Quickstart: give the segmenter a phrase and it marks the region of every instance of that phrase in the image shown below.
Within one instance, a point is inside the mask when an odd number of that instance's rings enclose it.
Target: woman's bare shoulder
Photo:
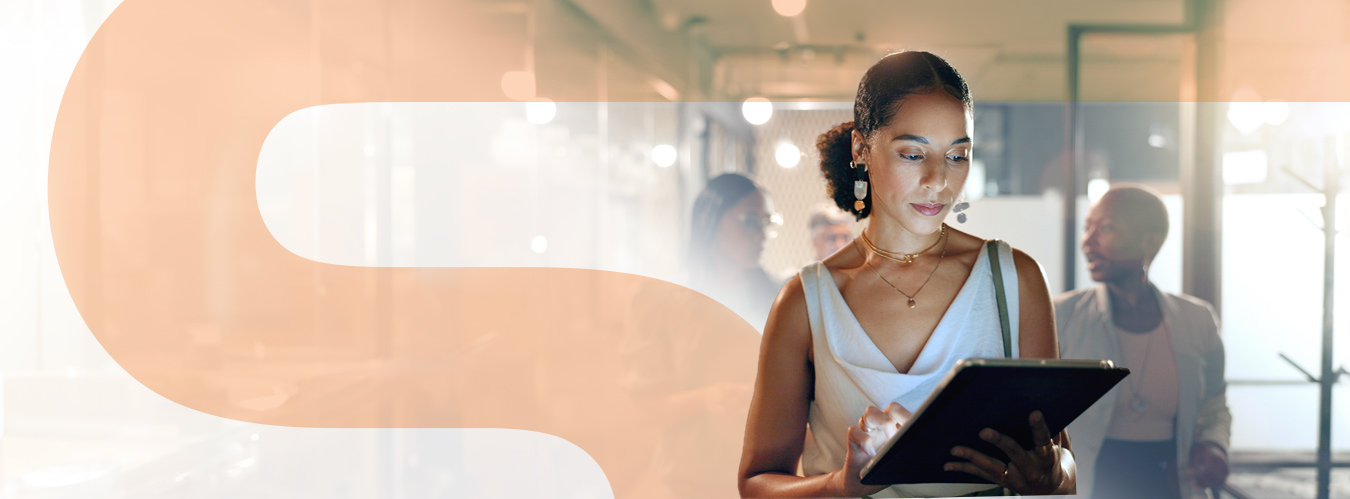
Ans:
[[[987,240],[981,238],[962,231],[948,225],[947,229],[948,237],[946,252],[948,258],[954,257],[958,258],[967,257],[973,258],[978,255]]]
[[[836,287],[841,290],[846,288],[853,275],[853,271],[865,265],[865,255],[858,249],[860,243],[855,240],[847,249],[836,252],[822,261],[822,265],[829,271],[830,275],[835,281]]]
[[[811,338],[805,291],[800,275],[795,275],[785,283],[772,306],[765,326],[762,347],[762,354],[780,360],[800,355],[809,357]]]

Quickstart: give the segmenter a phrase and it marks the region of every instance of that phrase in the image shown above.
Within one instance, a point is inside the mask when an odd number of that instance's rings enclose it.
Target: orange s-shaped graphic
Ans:
[[[151,390],[187,407],[224,418],[295,427],[428,427],[521,429],[557,435],[581,447],[602,467],[617,497],[644,495],[651,483],[683,496],[732,496],[760,335],[733,312],[701,294],[660,280],[613,272],[544,268],[364,268],[317,263],[286,251],[265,228],[254,193],[259,148],[274,125],[291,112],[312,106],[355,102],[501,102],[500,74],[517,68],[493,56],[491,47],[512,40],[481,14],[483,3],[430,0],[223,1],[127,0],[107,19],[84,52],[66,89],[54,131],[49,177],[50,219],[60,269],[80,313],[100,343],[125,370]]]

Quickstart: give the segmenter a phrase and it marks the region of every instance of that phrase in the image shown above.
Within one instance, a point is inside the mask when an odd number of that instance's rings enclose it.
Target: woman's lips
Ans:
[[[934,216],[940,213],[945,206],[945,204],[937,203],[911,203],[911,206],[924,215],[929,216]]]

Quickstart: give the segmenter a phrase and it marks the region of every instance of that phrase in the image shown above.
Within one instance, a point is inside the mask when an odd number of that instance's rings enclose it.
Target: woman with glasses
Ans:
[[[991,242],[951,228],[943,222],[965,187],[972,147],[972,101],[965,81],[945,60],[927,52],[904,52],[884,57],[862,76],[854,106],[854,121],[841,124],[818,138],[822,169],[833,201],[868,224],[853,244],[804,269],[781,289],[765,327],[744,443],[738,486],[743,497],[934,497],[1002,495],[1008,490],[1025,495],[1074,493],[1075,469],[1066,434],[1051,435],[1039,411],[1027,415],[1034,442],[1030,450],[988,428],[978,436],[1002,449],[1010,458],[1006,462],[962,446],[953,447],[947,467],[953,483],[870,486],[861,483],[860,470],[891,435],[895,434],[960,359],[983,357],[1058,357],[1053,310],[1041,270],[1035,260],[1001,242]],[[1003,282],[1006,313],[1000,312],[995,288]],[[984,483],[959,483],[970,476],[980,477]]]
[[[688,249],[689,267],[689,286],[727,306],[744,318],[758,330],[762,330],[771,305],[782,283],[771,277],[759,264],[767,239],[776,235],[775,229],[782,224],[781,217],[774,213],[772,201],[765,190],[748,177],[733,172],[712,178],[694,202],[690,242]]]
[[[627,370],[620,381],[643,410],[642,421],[663,429],[660,438],[643,474],[622,489],[645,498],[701,497],[708,490],[725,490],[734,484],[728,470],[734,468],[743,428],[741,417],[726,417],[743,410],[753,388],[741,377],[732,379],[689,359],[718,359],[729,332],[720,329],[690,328],[677,314],[706,298],[683,295],[679,298],[690,302],[674,303],[641,297],[650,292],[669,298],[658,281],[651,280],[638,289],[630,313],[644,320],[627,328],[619,350]],[[712,179],[698,196],[693,207],[686,285],[716,300],[744,318],[757,329],[761,329],[779,286],[758,264],[766,241],[780,222],[765,191],[752,180],[739,174],[725,174]]]

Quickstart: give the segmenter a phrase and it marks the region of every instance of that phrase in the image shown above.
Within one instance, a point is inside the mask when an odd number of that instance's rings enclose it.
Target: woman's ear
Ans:
[[[866,140],[862,133],[855,128],[851,133],[852,147],[851,146],[852,160],[855,162],[868,163],[868,149]]]
[[[1148,261],[1155,260],[1166,238],[1166,233],[1155,233],[1144,237],[1143,240],[1145,255],[1152,255],[1147,258]]]

